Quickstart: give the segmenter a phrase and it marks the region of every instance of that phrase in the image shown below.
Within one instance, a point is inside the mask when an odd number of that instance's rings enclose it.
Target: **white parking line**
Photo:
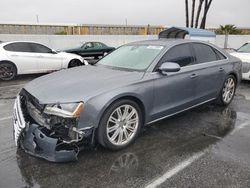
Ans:
[[[0,118],[0,121],[9,120],[7,119],[12,119],[12,116],[8,116],[6,117]]]
[[[15,85],[11,85],[5,86],[1,86],[0,89],[3,88],[7,88],[11,87],[22,86],[26,84],[17,84]]]
[[[206,153],[204,152],[201,152],[197,153],[191,157],[187,159],[184,161],[183,161],[173,168],[165,173],[160,177],[155,180],[146,186],[145,188],[154,188],[160,185],[166,181],[168,179],[172,177],[190,165],[195,161],[200,158]]]

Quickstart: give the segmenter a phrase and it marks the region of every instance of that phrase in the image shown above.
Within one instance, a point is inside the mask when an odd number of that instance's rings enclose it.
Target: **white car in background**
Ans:
[[[10,80],[14,79],[17,75],[26,74],[43,73],[55,71],[57,70],[69,68],[82,65],[86,65],[89,63],[80,56],[73,54],[62,52],[57,52],[41,44],[33,42],[15,41],[17,42],[6,42],[0,43],[0,80]]]
[[[244,44],[244,45],[234,52],[231,53],[231,55],[232,55],[240,59],[241,59],[242,63],[242,79],[245,80],[250,80],[250,41]]]

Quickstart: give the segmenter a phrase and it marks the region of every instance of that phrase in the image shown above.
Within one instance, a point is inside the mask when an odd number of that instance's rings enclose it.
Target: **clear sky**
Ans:
[[[128,24],[139,25],[144,25],[148,24],[153,25],[176,26],[185,26],[185,7],[184,0],[0,0],[0,23],[37,23],[37,14],[40,23],[62,23],[85,24],[125,24],[126,18]],[[250,0],[213,0],[210,11],[208,15],[207,24],[208,27],[218,27],[219,25],[230,24],[234,24],[239,27],[250,27]]]

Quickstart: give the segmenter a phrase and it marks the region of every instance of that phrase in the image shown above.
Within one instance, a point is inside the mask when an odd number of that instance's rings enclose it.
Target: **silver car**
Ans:
[[[121,150],[133,142],[139,134],[142,127],[205,103],[216,100],[220,105],[228,105],[233,99],[237,85],[241,80],[241,61],[209,43],[186,40],[165,40],[144,41],[127,44],[119,48],[99,61],[95,66],[78,67],[53,73],[39,78],[31,82],[24,87],[17,97],[14,108],[14,136],[16,144],[32,155],[58,162],[76,160],[79,151],[97,142],[106,148],[113,150]]]

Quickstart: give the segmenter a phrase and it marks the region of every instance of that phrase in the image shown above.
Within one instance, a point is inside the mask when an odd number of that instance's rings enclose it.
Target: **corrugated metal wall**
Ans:
[[[73,26],[55,25],[32,25],[10,24],[0,24],[0,34],[41,34],[52,35],[56,34],[77,35],[148,35],[146,34],[152,35],[156,35],[165,28],[161,26],[136,26],[114,25],[77,25]]]

